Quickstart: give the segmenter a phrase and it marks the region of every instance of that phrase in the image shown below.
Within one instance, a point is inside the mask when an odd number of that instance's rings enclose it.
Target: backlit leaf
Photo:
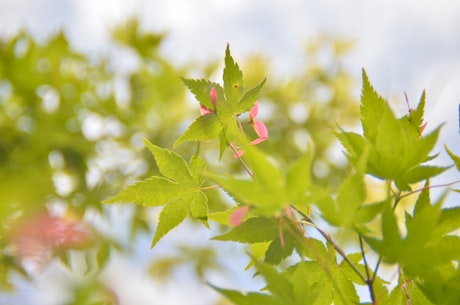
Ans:
[[[213,286],[213,288],[222,294],[236,305],[252,305],[256,304],[273,305],[285,305],[284,301],[276,298],[267,294],[258,293],[252,292],[245,294],[238,291],[219,288]]]
[[[231,56],[230,51],[229,45],[227,45],[225,56],[225,65],[223,74],[224,90],[225,96],[228,102],[233,105],[233,103],[235,107],[240,98],[243,88],[243,75],[238,65]],[[233,108],[236,109],[236,107]]]
[[[143,140],[145,144],[154,156],[159,169],[160,173],[169,178],[176,181],[176,182],[181,183],[188,185],[193,184],[193,182],[190,170],[185,160],[179,155],[173,151],[158,147],[146,139]]]
[[[418,133],[420,134],[421,129],[423,124],[424,124],[424,111],[426,100],[426,94],[424,90],[420,98],[418,105],[416,109],[411,109],[409,115],[409,120],[411,124],[415,127],[416,127]]]
[[[361,105],[360,110],[362,126],[363,126],[364,135],[370,142],[374,142],[375,139],[378,132],[377,128],[378,128],[381,119],[384,112],[388,111],[388,106],[385,100],[381,97],[380,97],[371,84],[366,73],[364,69],[362,71],[363,88],[362,86]]]
[[[162,177],[154,176],[129,186],[116,195],[102,202],[105,204],[122,203],[134,203],[146,206],[159,206],[164,205],[172,201],[176,200],[181,190],[181,186],[168,179]]]
[[[333,289],[333,284],[330,277],[322,266],[317,261],[312,261],[308,262],[303,262],[296,265],[292,268],[292,274],[291,281],[293,285],[293,291],[295,298],[297,304],[330,305],[332,303],[334,294]]]
[[[176,147],[180,144],[187,141],[203,141],[210,140],[216,138],[219,134],[223,127],[218,119],[216,114],[207,114],[197,118],[188,128],[176,141],[173,146]]]
[[[198,142],[198,147],[195,153],[191,158],[189,162],[190,171],[194,180],[199,184],[199,183],[202,179],[201,177],[202,173],[206,166],[206,162],[200,157],[199,143]]]
[[[399,177],[394,180],[400,189],[406,184],[413,184],[417,182],[422,181],[427,179],[438,175],[449,169],[449,167],[427,166],[419,166],[409,170]]]
[[[191,79],[181,78],[184,83],[194,95],[200,104],[204,106],[208,109],[213,109],[213,106],[211,102],[210,96],[210,92],[213,87],[217,90],[218,98],[223,95],[223,89],[219,84],[205,80],[201,79]]]
[[[278,223],[272,218],[258,217],[250,218],[241,224],[233,228],[229,231],[221,235],[212,238],[213,240],[228,241],[235,241],[243,243],[257,243],[262,242],[271,241],[278,237],[279,231]]]
[[[455,165],[458,171],[460,171],[460,157],[456,155],[450,150],[449,150],[447,146],[445,146],[445,148],[448,154],[454,162]]]
[[[435,229],[437,234],[441,235],[449,233],[459,229],[460,227],[460,207],[454,207],[452,208],[446,208],[441,210],[441,215],[440,213],[439,221]]]
[[[268,247],[265,253],[265,258],[264,262],[275,265],[279,264],[284,259],[290,256],[294,250],[295,242],[294,238],[289,234],[284,234],[282,243],[280,237],[273,240]]]
[[[186,204],[181,200],[177,200],[170,203],[163,208],[160,214],[159,221],[151,246],[152,249],[162,237],[166,234],[172,229],[178,225],[185,219],[187,215],[189,210]]]
[[[238,105],[236,109],[236,113],[243,113],[249,111],[254,105],[258,97],[260,91],[265,83],[265,78],[260,84],[252,88],[245,92],[239,101]]]
[[[291,304],[294,302],[294,298],[292,289],[292,285],[288,278],[286,273],[278,272],[274,266],[260,262],[256,260],[254,263],[255,267],[259,274],[263,276],[266,282],[265,289],[271,292],[271,294],[279,299],[284,301],[285,304]]]
[[[208,210],[207,198],[205,194],[202,192],[198,192],[192,197],[190,209],[191,214],[194,218],[199,219],[205,221],[207,220]]]

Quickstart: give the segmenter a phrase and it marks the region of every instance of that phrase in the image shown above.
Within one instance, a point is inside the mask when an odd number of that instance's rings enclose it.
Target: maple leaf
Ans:
[[[434,147],[439,136],[440,126],[424,137],[420,137],[423,127],[423,108],[425,104],[425,95],[423,94],[416,110],[411,110],[409,115],[398,119],[389,106],[387,101],[380,97],[372,86],[364,70],[363,71],[363,86],[361,100],[361,120],[363,127],[363,136],[350,132],[342,132],[338,134],[338,138],[346,150],[350,161],[356,164],[365,149],[369,149],[369,155],[366,172],[378,178],[386,180],[393,180],[400,190],[410,190],[410,185],[437,175],[445,171],[449,167],[436,167],[421,165],[432,159],[429,154]]]
[[[221,157],[226,148],[230,146],[232,142],[240,131],[239,126],[237,121],[237,117],[244,112],[251,111],[251,123],[258,137],[251,144],[255,145],[266,140],[268,136],[268,131],[264,123],[255,119],[254,111],[257,112],[258,106],[256,101],[259,93],[265,82],[265,78],[258,85],[247,90],[243,86],[243,74],[238,65],[230,54],[228,44],[225,53],[225,65],[223,73],[223,86],[203,79],[198,80],[194,79],[183,79],[184,83],[195,96],[200,104],[200,115],[175,142],[174,147],[186,141],[204,141],[218,138],[220,142],[220,153]],[[241,156],[242,152],[235,152],[235,156]]]
[[[181,156],[170,150],[158,147],[144,138],[144,142],[155,158],[159,171],[164,176],[153,176],[129,186],[121,192],[113,197],[104,201],[105,204],[118,203],[136,203],[147,207],[156,206],[165,206],[160,213],[158,226],[151,246],[154,247],[158,241],[172,229],[181,223],[189,214],[193,217],[200,220],[207,226],[207,216],[208,210],[207,197],[201,190],[200,185],[202,181],[199,176],[204,166],[202,160],[196,155],[190,160],[190,167]]]

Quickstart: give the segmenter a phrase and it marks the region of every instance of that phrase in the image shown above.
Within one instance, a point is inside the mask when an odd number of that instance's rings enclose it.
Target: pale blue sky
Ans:
[[[254,52],[261,52],[271,57],[279,73],[289,73],[295,70],[302,55],[305,42],[322,31],[356,40],[356,46],[347,63],[352,73],[359,77],[361,67],[365,68],[381,95],[400,98],[405,90],[415,102],[423,89],[427,89],[428,97],[427,117],[431,122],[456,121],[452,109],[460,100],[460,34],[460,2],[453,0],[375,0],[371,1],[355,0],[344,1],[332,0],[315,1],[311,0],[255,0],[251,1],[235,0],[129,0],[0,0],[0,35],[9,35],[19,27],[25,27],[41,38],[62,27],[70,36],[75,46],[86,51],[100,50],[107,47],[108,28],[132,15],[139,16],[144,27],[150,29],[171,32],[164,48],[165,53],[181,63],[193,60],[219,59],[225,46],[228,41],[236,58]],[[445,129],[454,129],[449,124]]]

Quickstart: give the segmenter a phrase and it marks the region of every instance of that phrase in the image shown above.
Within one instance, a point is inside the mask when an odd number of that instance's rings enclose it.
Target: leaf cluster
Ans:
[[[225,54],[225,67],[223,73],[223,86],[219,84],[203,79],[182,79],[184,83],[194,95],[202,107],[212,110],[211,113],[198,117],[180,137],[176,141],[174,145],[176,147],[180,144],[187,141],[205,141],[219,138],[220,144],[220,156],[230,143],[230,139],[238,137],[238,126],[237,118],[241,113],[248,112],[254,105],[258,95],[266,80],[261,81],[258,85],[247,90],[244,88],[243,75],[238,65],[231,56],[228,44]],[[210,97],[210,92],[213,87],[217,92],[217,100],[214,106]]]
[[[367,286],[372,304],[455,304],[460,300],[458,259],[460,240],[456,232],[460,227],[458,207],[444,208],[442,198],[433,204],[430,195],[430,179],[446,171],[450,167],[428,165],[436,156],[430,155],[438,139],[441,126],[424,135],[424,109],[426,96],[423,92],[417,107],[401,118],[396,117],[388,102],[376,92],[364,70],[360,110],[360,116],[363,134],[340,130],[335,134],[343,146],[352,168],[336,189],[326,186],[314,179],[312,172],[315,157],[311,147],[295,161],[284,164],[255,147],[249,145],[239,119],[241,114],[251,110],[265,81],[246,91],[243,86],[243,73],[232,57],[227,45],[222,85],[202,79],[182,79],[207,113],[196,119],[176,141],[175,146],[187,141],[205,142],[217,138],[221,157],[224,150],[235,143],[243,144],[245,155],[234,153],[246,173],[218,172],[205,167],[206,162],[200,158],[200,145],[188,163],[177,153],[145,141],[146,145],[154,157],[161,176],[156,175],[128,187],[104,203],[131,202],[145,206],[163,206],[152,246],[189,215],[207,225],[210,220],[229,227],[227,231],[214,237],[213,240],[249,244],[250,266],[254,267],[256,275],[264,278],[266,285],[261,292],[244,293],[229,289],[213,287],[235,304],[357,304],[362,301],[354,285]],[[317,217],[340,231],[354,235],[360,251],[348,254],[332,235],[317,224]],[[227,210],[209,213],[207,191],[218,187],[229,195],[235,204]],[[386,188],[386,198],[377,202],[368,201],[366,176],[371,176],[383,181]],[[392,291],[381,277],[380,264],[396,267],[399,275]],[[401,209],[401,199],[419,194],[412,209]],[[458,171],[460,158],[446,148]],[[320,234],[321,238],[309,236],[309,227]],[[414,190],[414,186],[424,182],[424,188]],[[369,256],[377,257],[373,266],[369,262]],[[214,89],[217,93],[217,99],[210,94]]]

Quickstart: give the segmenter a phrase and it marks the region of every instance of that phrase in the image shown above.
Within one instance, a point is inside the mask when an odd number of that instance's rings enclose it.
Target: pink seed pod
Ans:
[[[246,216],[249,210],[249,208],[248,206],[244,206],[239,208],[238,208],[234,211],[233,212],[230,217],[230,224],[234,227],[235,227],[241,224]]]
[[[201,106],[200,109],[200,113],[202,116],[208,114],[214,113],[215,112],[211,110],[206,108],[207,107]]]
[[[250,115],[251,121],[254,121],[258,113],[258,101],[256,101],[254,105],[250,111]]]
[[[268,138],[268,130],[264,123],[260,121],[254,121],[253,123],[253,127],[255,131],[258,136],[259,137],[250,143],[254,145],[255,145],[260,143],[264,141]]]
[[[217,95],[217,89],[216,91],[215,87],[212,87],[210,91],[210,97],[212,105],[213,105],[214,109],[216,108],[217,100],[218,96]]]

